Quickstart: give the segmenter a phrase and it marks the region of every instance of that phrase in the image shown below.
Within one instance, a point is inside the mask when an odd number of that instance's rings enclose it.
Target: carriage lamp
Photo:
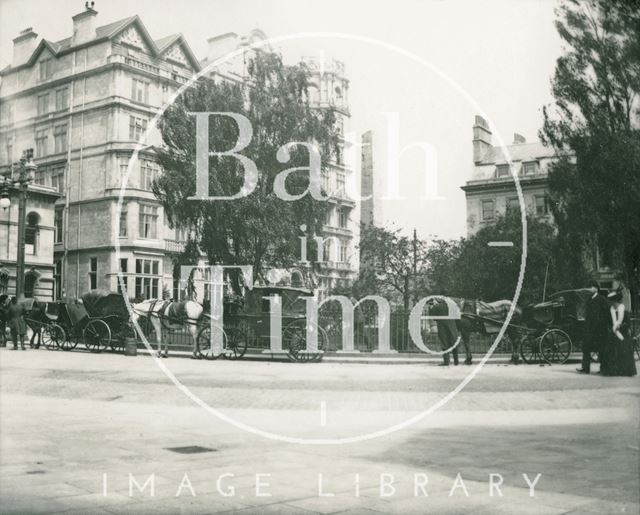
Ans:
[[[7,183],[6,178],[0,185],[0,207],[4,210],[10,207],[11,203],[9,191],[9,187]]]
[[[0,183],[0,208],[5,210],[11,206],[11,194],[10,190],[12,186],[19,186],[21,190],[27,188],[28,184],[34,181],[35,177],[35,173],[37,166],[33,161],[33,149],[28,149],[24,151],[19,164],[20,170],[18,179],[12,179],[5,176]]]

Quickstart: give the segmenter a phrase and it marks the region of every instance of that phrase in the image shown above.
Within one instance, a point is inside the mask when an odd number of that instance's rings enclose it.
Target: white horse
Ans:
[[[138,324],[141,318],[147,318],[151,323],[154,329],[157,340],[157,355],[162,358],[164,346],[164,357],[168,357],[168,344],[162,342],[162,327],[169,329],[179,329],[186,326],[194,341],[194,357],[199,357],[198,353],[197,336],[198,328],[197,324],[203,312],[203,306],[195,301],[191,300],[176,302],[165,300],[149,299],[133,305],[133,314],[132,319]]]

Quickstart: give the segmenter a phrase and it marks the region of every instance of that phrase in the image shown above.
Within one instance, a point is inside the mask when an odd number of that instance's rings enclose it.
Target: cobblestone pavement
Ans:
[[[199,406],[165,376],[151,357],[40,351],[14,352],[0,348],[0,513],[213,513],[238,511],[245,513],[549,513],[639,513],[639,415],[640,379],[576,375],[574,366],[520,366],[486,365],[464,389],[438,410],[407,427],[378,438],[341,445],[294,444],[271,439],[240,429]],[[474,368],[425,365],[310,364],[179,360],[161,360],[183,386],[228,419],[274,435],[304,439],[347,438],[379,431],[422,414],[459,385]],[[184,454],[169,449],[195,446],[204,452]],[[532,495],[528,484],[540,474]]]

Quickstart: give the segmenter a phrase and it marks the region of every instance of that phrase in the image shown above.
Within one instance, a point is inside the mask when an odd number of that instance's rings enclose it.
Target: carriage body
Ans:
[[[563,330],[568,333],[573,341],[582,345],[585,335],[585,321],[588,302],[592,294],[591,290],[587,288],[582,289],[568,290],[558,292],[550,296],[551,301],[557,304],[553,325]]]
[[[326,333],[320,328],[318,332],[318,351],[306,354],[306,331],[307,323],[305,298],[314,296],[310,289],[285,286],[255,286],[251,289],[246,291],[241,301],[225,301],[224,306],[224,323],[225,347],[224,356],[231,359],[237,359],[243,356],[248,348],[257,349],[268,352],[271,347],[271,297],[278,297],[280,301],[282,334],[282,348],[292,361],[302,361],[319,360],[326,343]],[[208,347],[210,336],[209,327],[203,327],[198,337],[199,348]]]
[[[130,314],[124,298],[121,294],[105,290],[92,290],[82,296],[82,302],[87,313],[91,320],[98,319],[105,323],[109,328],[110,336],[108,345],[115,351],[123,351],[125,347],[127,338],[135,337],[135,331],[130,322]]]
[[[250,347],[265,349],[270,347],[269,343],[271,331],[271,304],[270,297],[276,296],[280,297],[282,313],[282,328],[287,327],[290,323],[301,320],[306,318],[306,308],[304,296],[311,296],[311,291],[295,288],[271,287],[256,287],[247,291],[244,297],[244,306],[235,314],[230,314],[225,321],[225,326],[230,327],[240,326],[247,331],[252,339]]]
[[[590,289],[586,288],[560,291],[550,295],[548,301],[527,307],[524,311],[523,322],[529,328],[530,332],[522,347],[522,355],[524,360],[528,362],[538,362],[541,358],[550,363],[564,363],[568,360],[575,343],[582,344],[584,337],[585,319],[587,303],[592,294]]]
[[[122,305],[118,311],[111,308],[104,309],[96,300],[107,295],[92,295],[92,291],[80,299],[68,298],[51,302],[40,302],[34,299],[28,299],[24,301],[25,309],[25,319],[29,327],[35,332],[40,332],[43,344],[48,348],[60,348],[64,350],[72,350],[81,342],[90,352],[100,352],[110,347],[116,351],[124,347],[124,338],[129,334],[128,327],[128,318],[122,310]],[[111,299],[119,294],[108,294]]]
[[[58,348],[65,350],[72,350],[84,337],[83,333],[89,321],[88,315],[82,304],[74,299],[68,299],[50,302],[41,302],[34,299],[25,299],[23,303],[25,310],[25,320],[31,330],[41,334],[42,343],[49,349]]]

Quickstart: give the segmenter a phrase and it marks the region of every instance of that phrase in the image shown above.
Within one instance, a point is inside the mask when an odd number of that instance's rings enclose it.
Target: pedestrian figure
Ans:
[[[609,342],[610,358],[603,374],[611,376],[635,376],[637,372],[634,357],[633,343],[630,336],[628,320],[625,311],[625,306],[622,300],[622,290],[617,290],[609,294],[608,297],[611,302],[610,312],[611,318],[610,324]]]
[[[592,294],[587,302],[585,316],[584,335],[582,345],[582,366],[576,370],[581,373],[590,374],[591,357],[592,353],[597,352],[601,371],[607,368],[607,360],[608,356],[606,352],[607,347],[608,329],[610,317],[608,301],[601,295],[598,283],[594,281],[590,288]]]
[[[27,327],[24,317],[24,307],[18,303],[16,297],[12,297],[10,306],[7,311],[9,323],[13,344],[13,350],[18,350],[18,339],[20,342],[20,348],[25,351],[25,338]]]
[[[455,344],[459,342],[459,333],[456,324],[456,320],[452,319],[436,319],[438,334],[438,338],[441,344],[443,351],[450,348]],[[443,298],[439,299],[432,299],[429,305],[429,316],[449,316],[449,306]],[[452,354],[454,363],[457,367],[459,363],[458,350],[458,344],[451,351],[443,354],[443,362],[438,366],[449,366],[450,362],[450,354]]]

